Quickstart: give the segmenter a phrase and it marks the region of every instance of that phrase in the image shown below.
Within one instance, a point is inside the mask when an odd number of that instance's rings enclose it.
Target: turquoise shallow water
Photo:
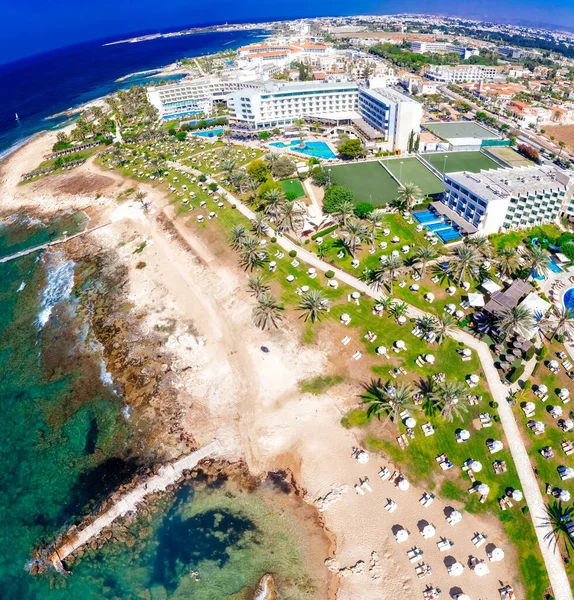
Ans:
[[[196,493],[188,483],[173,497],[162,499],[156,512],[142,515],[129,529],[124,542],[109,542],[103,549],[90,551],[70,566],[73,574],[68,580],[54,574],[32,576],[25,568],[37,546],[50,541],[94,507],[141,467],[135,451],[136,439],[122,413],[122,403],[110,384],[98,347],[90,342],[89,328],[74,291],[74,273],[84,268],[56,252],[31,255],[0,265],[0,404],[3,412],[0,422],[0,565],[1,597],[8,599],[71,599],[192,598],[197,600],[243,598],[265,572],[278,573],[287,599],[314,598],[314,583],[305,576],[296,521],[289,513],[271,506],[269,491],[250,493],[221,484]],[[48,227],[23,218],[5,219],[0,227],[0,257],[59,236],[63,229],[72,232],[83,228],[82,215],[65,215]],[[202,574],[198,583],[189,573],[194,569]]]

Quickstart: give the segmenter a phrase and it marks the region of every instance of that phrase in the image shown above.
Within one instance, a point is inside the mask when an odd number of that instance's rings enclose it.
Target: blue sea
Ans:
[[[61,126],[69,121],[67,116],[46,120],[48,117],[110,93],[118,89],[146,83],[151,80],[143,76],[120,82],[115,80],[130,74],[166,66],[181,58],[198,56],[228,49],[233,49],[262,39],[268,32],[261,30],[202,33],[131,43],[104,45],[102,41],[91,42],[58,50],[5,65],[0,65],[0,88],[2,95],[0,106],[0,155],[40,131]],[[16,112],[21,120],[15,121]]]

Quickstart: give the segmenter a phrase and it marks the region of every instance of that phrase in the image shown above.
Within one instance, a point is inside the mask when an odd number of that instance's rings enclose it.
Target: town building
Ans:
[[[446,42],[441,42],[417,40],[411,42],[411,51],[418,54],[435,53],[439,54],[450,53],[457,53],[464,61],[472,56],[478,56],[480,51],[476,48],[470,48],[461,46]]]
[[[444,214],[463,219],[470,227],[468,231],[486,235],[514,229],[521,229],[556,222],[561,215],[569,216],[574,214],[574,205],[572,201],[572,193],[574,189],[574,172],[566,171],[554,166],[527,166],[520,167],[484,170],[478,173],[460,172],[444,174],[443,180],[446,190],[441,203],[446,207]]]
[[[447,84],[452,83],[458,84],[463,82],[504,80],[504,76],[501,71],[501,67],[480,65],[459,65],[455,66],[437,65],[431,65],[426,68],[425,75],[428,78],[438,82]]]

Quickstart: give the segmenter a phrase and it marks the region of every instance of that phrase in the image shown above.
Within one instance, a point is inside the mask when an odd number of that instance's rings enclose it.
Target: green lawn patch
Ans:
[[[386,204],[396,198],[398,188],[397,184],[381,165],[378,161],[327,167],[331,174],[331,179],[334,184],[343,186],[353,191],[356,203],[365,201],[370,202],[376,206]]]
[[[307,380],[300,382],[300,388],[303,393],[310,393],[315,395],[319,395],[331,387],[343,381],[343,376],[328,376],[320,377],[320,376],[313,379]]]
[[[291,194],[294,199],[300,198],[306,196],[302,185],[299,179],[285,179],[280,181],[281,186],[284,194]]]
[[[489,140],[496,139],[500,139],[499,135],[492,132],[476,122],[468,121],[461,121],[457,122],[438,122],[424,123],[423,126],[433,133],[444,139],[476,138]]]
[[[451,172],[467,171],[477,173],[484,169],[495,169],[502,168],[496,162],[480,151],[469,151],[467,152],[429,153],[421,155],[423,159],[427,161],[440,172],[453,173]]]
[[[341,423],[343,427],[347,428],[356,427],[363,427],[370,423],[370,419],[368,416],[366,411],[361,409],[356,409],[351,411],[345,416],[341,419]]]
[[[429,195],[438,194],[444,191],[444,187],[439,178],[434,175],[431,171],[416,158],[404,158],[382,159],[382,163],[402,184],[413,183],[419,186],[424,194]]]

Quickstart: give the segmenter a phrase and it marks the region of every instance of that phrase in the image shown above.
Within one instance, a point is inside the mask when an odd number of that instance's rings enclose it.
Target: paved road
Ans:
[[[546,515],[546,507],[520,432],[511,407],[507,401],[510,392],[508,387],[501,381],[492,356],[487,345],[466,332],[457,329],[450,336],[475,350],[480,360],[494,400],[499,404],[499,415],[519,477],[525,498],[531,514],[539,544],[556,600],[573,600],[572,592],[560,553],[554,551],[552,546],[543,538],[548,534],[552,534],[552,529],[543,523]],[[334,270],[336,279],[375,299],[381,298],[382,294],[354,276],[323,261],[314,254],[283,236],[277,236],[277,243],[286,251],[296,250],[298,259],[323,272]],[[254,212],[226,190],[224,190],[230,202],[236,204],[238,210],[249,219],[254,218]],[[426,312],[413,306],[409,306],[408,317],[422,317]],[[268,235],[277,235],[271,228]]]

